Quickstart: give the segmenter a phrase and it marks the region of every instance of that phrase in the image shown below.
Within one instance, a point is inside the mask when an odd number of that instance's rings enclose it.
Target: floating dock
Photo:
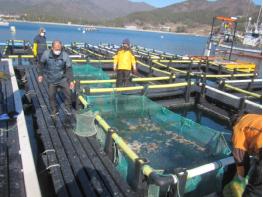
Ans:
[[[2,48],[3,54],[7,59],[2,61],[1,70],[11,75],[11,80],[1,80],[4,101],[3,105],[5,113],[15,111],[19,114],[16,120],[0,121],[1,127],[0,134],[0,158],[0,175],[4,177],[0,182],[0,192],[9,196],[15,195],[26,196],[78,196],[146,196],[151,185],[156,185],[164,190],[168,185],[175,188],[177,182],[172,175],[168,182],[159,182],[158,177],[164,178],[143,159],[132,151],[121,137],[114,130],[111,134],[108,129],[112,129],[100,116],[96,116],[96,120],[108,134],[107,141],[115,144],[137,165],[134,183],[129,185],[117,169],[113,161],[112,146],[104,147],[99,143],[96,137],[82,137],[75,134],[67,123],[68,120],[64,114],[62,96],[58,95],[56,100],[60,103],[59,116],[55,121],[51,118],[46,83],[38,84],[36,66],[28,42],[24,41],[9,41]],[[188,106],[195,106],[199,109],[207,112],[220,119],[228,121],[233,114],[241,114],[245,112],[256,113],[261,113],[262,109],[261,101],[262,95],[261,81],[255,72],[244,73],[235,69],[231,71],[223,66],[217,65],[210,58],[186,59],[177,55],[164,53],[156,50],[146,49],[138,46],[133,48],[137,61],[139,74],[132,74],[130,87],[115,88],[115,75],[112,69],[112,57],[117,50],[117,46],[109,44],[95,46],[85,43],[73,43],[65,46],[65,50],[69,53],[73,63],[83,66],[87,63],[103,70],[108,73],[111,79],[76,79],[76,109],[89,106],[81,95],[99,95],[117,93],[128,95],[142,95],[153,100],[157,103],[170,108],[178,108]],[[200,175],[197,171],[205,173],[233,164],[234,160],[231,156],[222,160],[214,162],[188,170],[189,179]],[[30,114],[33,118],[33,128],[38,147],[37,159],[33,159],[33,153],[30,144],[28,125],[22,105],[26,111],[29,105]],[[91,87],[92,84],[106,84],[111,84],[111,87]],[[25,93],[22,98],[17,84]]]

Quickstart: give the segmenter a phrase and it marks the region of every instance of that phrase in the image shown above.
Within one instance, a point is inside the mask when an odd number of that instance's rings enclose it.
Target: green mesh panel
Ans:
[[[112,95],[86,96],[87,100],[91,105],[92,110],[98,111],[101,115],[112,127],[116,127],[120,135],[128,142],[130,146],[136,153],[146,157],[151,160],[153,167],[159,169],[172,169],[175,167],[186,167],[191,168],[226,157],[231,152],[223,135],[219,132],[207,127],[201,125],[183,117],[153,102],[145,96],[113,94]],[[154,161],[163,157],[167,161],[165,166]],[[192,157],[189,161],[184,161],[185,153]]]
[[[107,80],[111,78],[101,69],[101,68],[93,66],[89,64],[73,64],[73,75],[75,80]],[[108,87],[112,87],[112,84],[110,83],[104,83],[102,84],[94,84],[88,85],[86,86],[93,87],[102,87],[106,88]]]
[[[174,168],[183,167],[189,169],[193,168],[227,157],[231,152],[224,137],[220,132],[201,125],[183,117],[157,104],[144,96],[115,94],[109,95],[86,96],[87,101],[90,105],[92,111],[99,111],[100,115],[104,118],[109,125],[118,129],[118,134],[127,142],[131,149],[137,153],[141,157],[147,158],[150,162],[149,165],[156,169],[162,169],[166,173],[171,173]],[[213,191],[220,191],[217,187],[222,179],[222,175],[218,170],[204,175],[187,180],[186,191],[191,197],[191,192],[195,192],[193,196],[198,193],[204,195],[204,191],[212,190]],[[117,168],[128,182],[131,183],[133,171],[133,166],[125,154],[119,151]],[[149,191],[150,196],[155,193],[154,191],[158,191],[158,188],[151,186],[153,191]],[[208,183],[213,183],[212,187],[206,188]],[[201,192],[200,188],[205,188]]]

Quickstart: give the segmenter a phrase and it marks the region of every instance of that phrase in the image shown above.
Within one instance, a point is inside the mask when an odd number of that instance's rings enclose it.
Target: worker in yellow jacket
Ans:
[[[122,43],[122,47],[118,50],[116,55],[114,57],[114,61],[113,70],[117,72],[117,76],[116,87],[124,87],[128,85],[131,72],[132,71],[136,72],[137,71],[136,66],[136,61],[134,56],[130,48],[130,42],[128,39],[124,39]]]
[[[46,30],[44,28],[40,28],[38,34],[34,39],[33,44],[33,54],[37,61],[39,62],[41,58],[41,57],[45,50],[47,50],[46,35]]]

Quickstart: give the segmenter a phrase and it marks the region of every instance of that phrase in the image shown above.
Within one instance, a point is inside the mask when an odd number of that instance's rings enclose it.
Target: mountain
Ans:
[[[206,34],[209,32],[211,23],[213,17],[218,15],[231,16],[238,16],[242,17],[241,22],[244,22],[244,18],[248,16],[256,16],[259,10],[259,6],[255,6],[254,4],[251,4],[251,0],[219,0],[215,1],[199,0],[189,0],[184,2],[171,5],[163,8],[157,9],[150,11],[134,13],[129,15],[125,17],[115,19],[106,23],[107,25],[116,26],[135,26],[146,29],[152,28],[156,30],[165,27],[170,27],[171,31],[192,33],[194,29],[201,29],[205,32],[198,32],[202,34]]]
[[[26,16],[26,18],[42,20],[60,20],[69,21],[67,20],[76,21],[96,21],[109,20],[118,17],[120,17],[136,12],[153,10],[155,8],[145,3],[137,3],[131,2],[127,0],[55,0],[57,1],[51,0],[0,0],[0,13],[9,14],[7,13],[16,14],[22,14]]]

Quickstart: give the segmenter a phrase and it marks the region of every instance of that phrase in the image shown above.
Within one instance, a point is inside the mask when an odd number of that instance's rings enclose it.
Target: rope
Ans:
[[[55,150],[53,149],[48,149],[41,153],[42,155],[47,153],[50,152],[55,152]]]
[[[14,130],[12,129],[17,129],[17,124],[16,124],[10,128],[6,129],[0,128],[0,132],[8,132]]]
[[[28,95],[36,95],[36,92],[33,90],[29,90],[25,95],[27,96]]]
[[[60,164],[53,164],[49,166],[43,170],[39,172],[39,176],[40,175],[46,171],[54,167],[59,167],[60,169]]]
[[[180,187],[179,183],[180,185],[179,178],[178,179],[177,175],[173,174],[171,175],[174,180],[174,183],[178,182],[177,183],[177,193],[178,197],[181,197],[180,194],[179,188],[180,189],[179,185]]]

